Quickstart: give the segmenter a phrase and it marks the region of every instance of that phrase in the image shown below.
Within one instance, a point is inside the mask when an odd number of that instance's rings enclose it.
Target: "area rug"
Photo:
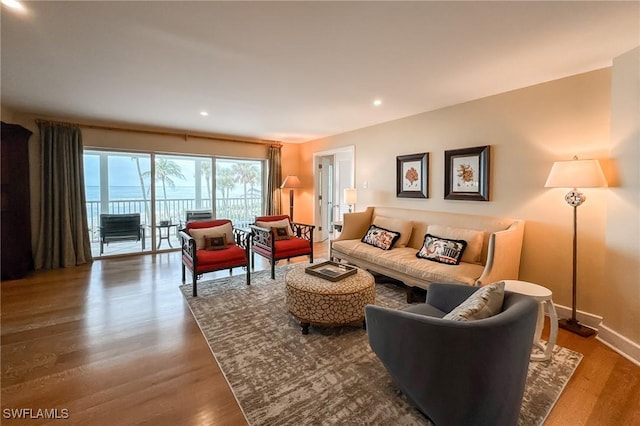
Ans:
[[[369,347],[365,329],[353,326],[331,328],[311,327],[308,335],[301,335],[299,323],[287,312],[284,297],[284,273],[295,265],[287,265],[276,269],[276,279],[271,281],[268,271],[256,271],[251,278],[251,285],[247,287],[244,274],[198,283],[198,298],[191,297],[191,284],[180,287],[215,357],[230,385],[250,425],[364,424],[430,425],[429,420],[410,404],[394,384],[386,370]],[[539,425],[543,423],[582,358],[581,354],[556,346],[551,361],[530,363],[529,371],[519,425]],[[393,308],[407,307],[404,290],[393,284],[377,283],[376,304]]]

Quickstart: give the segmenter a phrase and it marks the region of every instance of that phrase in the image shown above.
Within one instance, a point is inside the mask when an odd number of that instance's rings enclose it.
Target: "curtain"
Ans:
[[[282,179],[281,172],[281,145],[270,145],[268,153],[268,171],[267,188],[266,211],[266,215],[277,215],[281,214],[281,192],[280,187]]]
[[[83,157],[83,147],[80,129],[76,126],[42,121],[38,121],[40,136],[41,162],[40,197],[40,223],[34,262],[36,269],[49,269],[73,266],[90,262],[92,258],[87,219],[84,186]]]

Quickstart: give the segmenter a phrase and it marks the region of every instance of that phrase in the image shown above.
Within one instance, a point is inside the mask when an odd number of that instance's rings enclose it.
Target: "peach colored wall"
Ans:
[[[544,189],[545,181],[553,161],[569,159],[575,154],[582,158],[606,158],[609,154],[609,127],[611,84],[611,69],[607,68],[405,118],[303,144],[301,148],[300,169],[312,171],[313,153],[349,145],[355,145],[355,167],[358,196],[357,211],[371,205],[395,206],[408,208],[521,218],[527,221],[521,268],[521,279],[541,284],[553,290],[555,301],[571,307],[572,210],[564,200],[565,189]],[[578,309],[597,314],[603,314],[601,300],[605,292],[603,288],[606,216],[606,189],[586,189],[588,200],[579,210],[579,280]],[[444,200],[444,150],[491,145],[491,202]],[[400,199],[395,196],[396,155],[430,152],[429,179],[430,198],[426,199]],[[312,202],[300,212],[302,220],[313,221]],[[304,192],[312,194],[312,181]]]

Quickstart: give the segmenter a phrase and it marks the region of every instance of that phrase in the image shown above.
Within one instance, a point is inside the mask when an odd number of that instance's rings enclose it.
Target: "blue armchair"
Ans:
[[[397,385],[415,406],[437,425],[515,425],[518,420],[524,392],[538,309],[537,303],[530,297],[505,291],[502,311],[490,318],[464,322],[440,319],[480,288],[448,284],[431,284],[428,289],[426,303],[415,305],[403,310],[395,310],[369,304],[365,309],[369,343]]]

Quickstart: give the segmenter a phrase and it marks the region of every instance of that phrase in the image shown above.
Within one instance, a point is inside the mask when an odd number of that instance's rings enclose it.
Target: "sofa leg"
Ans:
[[[411,304],[412,303],[426,303],[426,290],[416,287],[411,286],[407,286],[406,290],[407,298],[407,303]]]

